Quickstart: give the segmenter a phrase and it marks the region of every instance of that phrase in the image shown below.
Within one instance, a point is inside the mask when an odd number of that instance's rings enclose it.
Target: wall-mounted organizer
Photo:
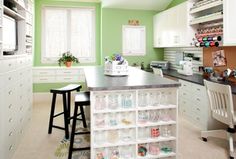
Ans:
[[[177,94],[177,89],[163,88],[158,89],[146,89],[134,90],[112,91],[97,91],[91,92],[91,159],[110,158],[141,159],[167,158],[172,159],[177,158]]]
[[[203,0],[199,1],[200,0],[195,0],[192,7],[190,9],[189,13],[192,18],[190,21],[190,25],[196,30],[195,36],[193,39],[192,45],[193,45],[197,47],[215,47],[222,46],[223,38],[223,0],[210,0],[212,1],[207,0]]]

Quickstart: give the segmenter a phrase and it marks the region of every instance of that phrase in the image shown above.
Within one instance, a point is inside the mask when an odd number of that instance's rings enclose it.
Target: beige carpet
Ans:
[[[58,146],[64,135],[63,131],[54,129],[51,135],[47,135],[48,124],[48,120],[50,108],[50,96],[47,96],[47,99],[44,98],[39,100],[35,100],[33,108],[32,120],[27,131],[26,132],[24,137],[23,137],[19,146],[12,159],[54,159],[56,150]],[[228,159],[227,155],[228,150],[228,146],[227,141],[222,140],[218,139],[210,139],[207,143],[203,142],[200,138],[200,130],[196,128],[187,121],[180,118],[179,123],[179,159]],[[62,120],[57,120],[58,123],[62,123]],[[39,99],[38,97],[35,99]]]

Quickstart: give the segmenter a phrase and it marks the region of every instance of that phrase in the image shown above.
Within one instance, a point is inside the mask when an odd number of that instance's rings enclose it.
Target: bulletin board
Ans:
[[[232,69],[236,69],[236,47],[216,47],[212,48],[204,48],[203,51],[203,66],[207,66],[212,67],[215,69],[220,70],[218,71],[223,71],[228,68]],[[213,61],[212,53],[220,50],[224,50],[224,54],[226,59],[226,65],[222,66],[214,66]]]

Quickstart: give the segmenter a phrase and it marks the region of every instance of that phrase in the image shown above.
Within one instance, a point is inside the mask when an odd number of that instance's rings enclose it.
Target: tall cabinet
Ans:
[[[32,64],[33,30],[32,32],[33,24],[33,0],[1,0],[0,3],[0,61],[1,65],[0,70],[0,150],[1,158],[6,159],[10,159],[15,151],[20,140],[29,122],[31,117],[32,101]],[[6,42],[3,38],[4,31],[8,29],[9,25],[3,25],[4,16],[10,17],[14,21],[16,25],[16,42],[17,46],[14,52],[9,54],[4,52],[6,48]],[[10,1],[11,5],[7,5]],[[9,37],[10,40],[14,37]]]

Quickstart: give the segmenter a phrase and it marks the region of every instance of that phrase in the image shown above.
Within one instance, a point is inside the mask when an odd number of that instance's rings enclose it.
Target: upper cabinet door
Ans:
[[[224,14],[223,13],[224,29],[223,27],[224,38],[223,45],[226,46],[235,46],[236,44],[236,23],[235,19],[236,11],[236,0],[224,0],[223,6],[223,10]]]
[[[164,11],[154,16],[154,47],[164,48],[165,47],[186,47],[190,46],[191,40],[194,36],[194,31],[190,28],[188,24],[189,20],[189,16],[188,12],[189,8],[189,2],[186,2]]]

